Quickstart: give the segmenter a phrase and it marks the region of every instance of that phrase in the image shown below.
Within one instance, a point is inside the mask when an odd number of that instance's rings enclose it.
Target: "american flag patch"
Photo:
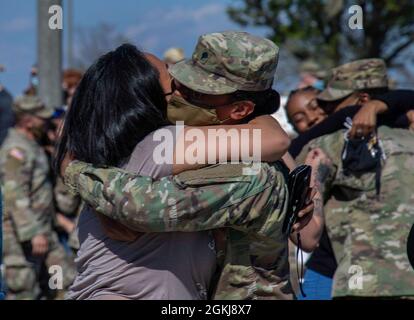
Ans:
[[[18,149],[16,148],[14,148],[10,150],[9,155],[21,161],[24,160],[24,153]]]

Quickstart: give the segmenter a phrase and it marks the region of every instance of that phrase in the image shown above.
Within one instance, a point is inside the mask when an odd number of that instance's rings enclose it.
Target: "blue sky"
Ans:
[[[64,4],[68,1],[73,1],[74,13],[74,29],[82,28],[84,30],[95,27],[101,23],[113,24],[117,31],[145,50],[152,52],[159,56],[167,49],[172,46],[183,47],[187,55],[191,54],[199,35],[203,33],[241,28],[230,21],[224,9],[233,0],[116,0],[63,0]],[[0,64],[4,64],[7,69],[5,73],[0,73],[0,82],[8,88],[16,96],[28,85],[30,68],[36,61],[36,0],[0,0]],[[246,30],[258,35],[265,35],[265,30],[258,28],[250,28]]]
[[[84,31],[95,28],[102,23],[110,24],[114,27],[116,32],[123,35],[140,48],[156,54],[161,57],[164,51],[173,46],[182,47],[188,56],[192,51],[200,34],[217,31],[242,28],[231,21],[224,10],[231,3],[236,3],[241,0],[63,0],[65,13],[65,4],[69,1],[73,1],[75,38],[80,33],[79,29]],[[0,74],[0,83],[4,85],[16,96],[28,85],[30,68],[36,61],[36,6],[37,0],[0,0],[0,64],[6,65],[6,72]],[[283,56],[284,52],[281,47],[281,57],[278,69],[275,87],[281,91],[285,91],[297,83],[297,65],[291,63]],[[262,36],[266,36],[266,30],[262,28],[248,28],[243,30]],[[390,75],[399,81],[402,75],[391,69]],[[407,62],[404,66],[413,73],[414,65]],[[400,82],[401,87],[411,87],[413,82]],[[64,60],[66,52],[66,41],[64,41]],[[75,52],[78,52],[75,41]],[[64,36],[66,31],[64,22]]]

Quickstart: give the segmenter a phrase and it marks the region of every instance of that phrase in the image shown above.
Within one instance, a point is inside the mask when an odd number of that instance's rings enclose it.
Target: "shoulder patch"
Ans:
[[[25,155],[23,151],[17,148],[14,148],[10,150],[9,153],[10,156],[20,161],[24,161],[25,157]]]

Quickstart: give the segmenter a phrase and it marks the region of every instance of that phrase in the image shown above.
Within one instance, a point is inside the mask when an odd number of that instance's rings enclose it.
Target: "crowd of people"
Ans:
[[[407,245],[414,220],[413,172],[414,162],[414,90],[390,89],[386,63],[380,58],[354,60],[329,70],[319,70],[307,75],[289,95],[282,107],[279,93],[273,89],[280,49],[272,41],[243,32],[228,31],[201,35],[189,60],[177,47],[167,51],[162,60],[127,43],[102,56],[83,73],[74,69],[64,71],[62,85],[66,107],[46,106],[38,95],[37,68],[32,69],[30,86],[22,96],[13,100],[4,88],[0,87],[0,179],[3,198],[3,239],[4,289],[7,299],[132,300],[145,299],[198,300],[214,299],[261,300],[384,298],[411,299],[414,295],[414,269]],[[303,195],[293,195],[289,185],[290,172],[300,165],[311,166],[310,189]],[[289,122],[297,133],[290,137],[276,119],[278,108],[283,108]],[[291,230],[285,223],[292,217],[292,196],[305,198]],[[311,253],[303,274],[296,254],[301,251]]]
[[[61,299],[75,277],[74,253],[78,246],[75,230],[75,223],[81,203],[80,198],[69,194],[63,180],[51,170],[52,158],[65,112],[65,108],[47,108],[38,96],[37,68],[33,67],[30,73],[30,82],[23,95],[13,100],[9,92],[3,87],[0,94],[4,97],[1,104],[2,134],[0,155],[1,168],[1,181],[4,213],[2,222],[3,240],[3,257],[4,271],[2,285],[8,299]],[[82,76],[81,71],[70,69],[64,72],[62,87],[67,104],[71,99],[75,89]],[[55,265],[61,267],[62,285],[49,286],[50,275]]]

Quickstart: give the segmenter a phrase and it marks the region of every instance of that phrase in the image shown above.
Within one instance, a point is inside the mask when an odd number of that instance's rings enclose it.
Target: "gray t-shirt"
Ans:
[[[97,216],[91,209],[84,209],[80,216],[78,224],[78,234],[80,245],[76,260],[78,274],[67,295],[67,299],[98,299],[102,298],[153,299],[178,299],[182,300],[195,299],[207,299],[207,293],[216,265],[216,260],[214,240],[210,232],[193,232],[147,233],[142,235],[135,241],[126,243],[112,240],[106,236]],[[154,162],[153,157],[154,148],[161,142],[153,141],[154,132],[143,139],[136,147],[128,163],[124,168],[129,171],[156,178],[171,175],[172,171],[172,164],[159,165]],[[174,138],[174,144],[168,144],[165,156],[172,160],[175,142]],[[175,138],[176,126],[169,126],[161,129],[169,129]]]

